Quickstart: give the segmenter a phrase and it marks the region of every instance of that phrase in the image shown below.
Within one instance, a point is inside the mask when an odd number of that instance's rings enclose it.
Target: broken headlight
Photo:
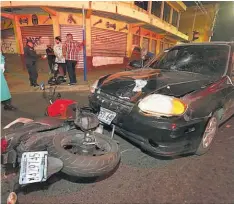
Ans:
[[[90,92],[93,93],[95,93],[95,91],[97,88],[99,80],[96,80],[90,88]]]
[[[153,116],[178,116],[184,114],[187,109],[187,105],[182,101],[180,99],[169,96],[167,96],[159,94],[153,94],[146,97],[142,100],[140,102],[138,105],[141,111],[147,114],[151,114]]]

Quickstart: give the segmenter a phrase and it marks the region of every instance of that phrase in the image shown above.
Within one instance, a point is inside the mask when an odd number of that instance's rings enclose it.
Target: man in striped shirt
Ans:
[[[79,53],[81,50],[84,44],[84,42],[80,43],[77,41],[73,40],[73,37],[71,33],[67,34],[67,39],[64,46],[64,51],[67,67],[67,71],[69,76],[70,82],[68,85],[74,85],[77,83],[76,76],[76,72],[75,68],[79,60]]]

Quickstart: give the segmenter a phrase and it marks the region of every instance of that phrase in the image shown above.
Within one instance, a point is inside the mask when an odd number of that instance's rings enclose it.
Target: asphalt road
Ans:
[[[54,176],[47,184],[37,185],[32,185],[19,194],[19,203],[25,204],[34,203],[58,204],[63,203],[82,203],[86,204],[91,203],[124,203],[137,203],[141,204],[150,203],[154,204],[159,203],[218,203],[234,203],[234,133],[234,117],[221,127],[212,147],[208,153],[200,157],[196,156],[183,157],[171,160],[166,160],[150,157],[131,144],[127,142],[120,137],[115,135],[115,138],[120,141],[120,146],[122,158],[121,163],[119,167],[114,174],[107,178],[94,183],[86,180],[77,180],[71,179],[62,174]],[[15,113],[2,111],[2,125],[5,125],[12,120],[20,116],[28,117],[43,116],[46,104],[39,93],[30,94],[19,94],[13,95],[14,104],[20,109]],[[75,99],[82,105],[87,104],[87,93],[64,93],[63,96],[68,98]],[[5,196],[8,189],[8,185],[6,181],[2,181],[2,196]]]

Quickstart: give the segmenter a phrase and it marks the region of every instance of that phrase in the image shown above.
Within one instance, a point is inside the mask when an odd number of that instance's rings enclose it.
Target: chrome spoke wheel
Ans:
[[[209,121],[206,127],[202,140],[203,148],[208,148],[212,142],[214,137],[216,133],[217,127],[217,119],[214,117],[212,117]]]

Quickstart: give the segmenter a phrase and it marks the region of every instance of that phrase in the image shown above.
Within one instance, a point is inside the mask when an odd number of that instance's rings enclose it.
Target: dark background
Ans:
[[[214,28],[214,33],[211,39],[211,41],[228,41],[233,40],[234,42],[234,2],[230,1],[231,2],[225,1],[214,2],[212,1],[202,1],[200,2],[204,5],[214,3],[219,3],[220,5],[219,11],[218,14]],[[183,1],[188,7],[191,6],[196,6],[196,3],[193,1]]]

